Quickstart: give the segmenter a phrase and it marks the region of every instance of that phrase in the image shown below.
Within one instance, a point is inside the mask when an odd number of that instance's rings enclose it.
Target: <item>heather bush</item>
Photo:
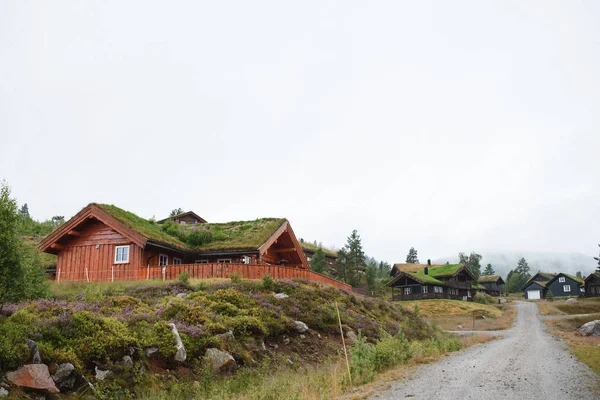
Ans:
[[[485,293],[477,292],[473,298],[473,301],[480,304],[495,304],[496,302],[494,298],[493,297]]]
[[[270,292],[274,291],[276,286],[274,281],[270,274],[265,274],[261,280],[261,289],[264,291]]]
[[[240,274],[236,272],[231,274],[230,277],[232,283],[237,284],[242,283],[242,278]]]
[[[189,285],[190,277],[190,275],[188,271],[186,270],[178,275],[177,279],[179,283],[180,283],[183,285]]]

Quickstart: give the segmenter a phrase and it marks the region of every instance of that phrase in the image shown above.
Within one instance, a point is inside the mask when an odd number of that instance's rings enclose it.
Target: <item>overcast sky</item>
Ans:
[[[340,248],[353,229],[360,231],[367,254],[391,262],[403,262],[410,246],[416,247],[422,260],[475,250],[580,252],[597,256],[600,228],[600,1],[345,1],[202,1],[100,1],[62,2],[0,1],[0,179],[6,179],[19,203],[28,202],[33,218],[46,219],[56,215],[72,216],[90,202],[111,203],[145,217],[163,218],[175,207],[192,210],[211,222],[287,216],[297,236]]]

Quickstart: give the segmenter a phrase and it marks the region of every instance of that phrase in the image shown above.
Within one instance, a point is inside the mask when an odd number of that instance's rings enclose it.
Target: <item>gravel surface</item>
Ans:
[[[586,365],[579,362],[568,352],[567,345],[557,340],[544,331],[545,327],[540,321],[536,304],[522,302],[517,304],[518,312],[514,327],[506,331],[503,338],[461,351],[433,364],[418,367],[413,378],[405,381],[395,382],[389,390],[377,394],[373,399],[450,399],[454,400],[471,399],[538,399],[549,400],[557,399],[600,400],[598,378]]]

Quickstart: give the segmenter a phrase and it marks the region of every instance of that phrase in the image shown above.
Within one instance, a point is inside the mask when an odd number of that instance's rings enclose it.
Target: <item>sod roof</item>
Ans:
[[[479,283],[494,283],[500,279],[501,277],[497,275],[491,275],[487,276],[480,276],[478,280]]]
[[[239,221],[223,223],[210,223],[199,225],[180,225],[172,223],[157,224],[113,205],[94,204],[98,207],[151,242],[162,244],[186,251],[209,252],[243,250],[258,250],[287,220],[279,218],[266,218],[249,221]],[[192,246],[184,241],[189,235],[198,230],[202,230],[210,233],[211,240],[197,246]]]
[[[550,282],[548,281],[530,281],[523,286],[526,287],[527,287],[534,284],[537,284],[542,287],[547,287],[547,284]]]
[[[316,252],[319,247],[321,247],[323,250],[326,256],[334,258],[337,258],[337,252],[334,251],[325,247],[320,246],[314,244],[309,242],[300,242],[301,247],[306,250],[314,252]]]
[[[583,278],[579,278],[575,276],[569,274],[563,273],[561,274],[581,284],[584,282]]]
[[[432,264],[430,267],[428,264],[424,264],[402,263],[394,263],[393,267],[402,272],[413,272],[421,270],[424,270],[425,267],[434,268],[441,267],[447,264]]]
[[[443,278],[456,275],[464,266],[460,264],[446,264],[439,266],[432,266],[428,268],[428,274],[425,274],[423,267],[412,271],[406,271],[400,270],[400,272],[389,284],[389,285],[395,282],[402,276],[406,276],[415,280],[423,284],[446,286]],[[395,264],[396,268],[399,265],[404,267],[404,264]],[[410,266],[416,266],[417,264],[405,264]]]

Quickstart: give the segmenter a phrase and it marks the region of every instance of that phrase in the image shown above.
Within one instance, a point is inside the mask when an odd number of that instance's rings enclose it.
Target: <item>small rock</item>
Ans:
[[[226,344],[233,342],[234,338],[235,338],[233,333],[231,330],[224,333],[216,335],[219,338],[225,343],[228,343]]]
[[[289,296],[287,294],[283,293],[278,293],[273,296],[277,299],[282,299],[289,298]]]
[[[52,375],[52,378],[56,384],[60,386],[60,384],[68,378],[70,377],[74,370],[75,369],[73,364],[69,363],[62,363],[64,364],[59,364],[56,371],[54,375]]]
[[[306,336],[303,334],[301,334],[300,337],[300,339],[305,339]]]
[[[187,356],[187,354],[184,346],[180,336],[176,327],[174,323],[172,323],[168,324],[171,326],[173,334],[175,337],[177,350],[174,359],[176,360],[174,361],[182,362],[186,360]]]
[[[48,368],[45,364],[27,364],[15,371],[7,373],[7,379],[14,384],[18,386],[35,389],[44,390],[50,393],[55,394],[60,392],[56,386],[49,373]]]
[[[95,370],[95,376],[97,380],[102,381],[109,375],[112,374],[112,371],[108,370],[100,370],[96,365]]]
[[[289,345],[291,341],[290,340],[289,338],[285,337],[283,341],[284,345]]]
[[[570,298],[566,300],[565,304],[576,304],[578,303],[577,299],[573,298]]]
[[[4,388],[0,387],[0,397],[4,397],[8,396],[9,392]]]
[[[124,367],[129,368],[133,368],[134,364],[133,359],[128,355],[123,356],[123,357],[121,362]]]
[[[41,364],[41,359],[37,343],[35,341],[28,339],[25,344],[26,344],[29,349],[31,350],[32,356],[33,361],[31,362],[34,364]]]
[[[354,343],[358,338],[355,332],[351,330],[349,330],[346,332],[346,336],[350,343]]]
[[[76,295],[75,299],[79,301],[83,300],[86,296],[86,294],[87,293],[83,292],[81,293],[77,295]]]
[[[131,346],[127,348],[127,351],[131,357],[132,356],[135,354],[136,349],[133,347]]]
[[[261,342],[260,346],[261,350],[265,351],[267,350],[264,342],[265,341]]]
[[[291,359],[287,359],[288,364],[293,365],[294,365],[294,363]]]
[[[222,372],[233,371],[237,368],[237,364],[234,358],[228,353],[220,350],[216,348],[210,348],[206,350],[205,356],[214,371],[218,372]]]
[[[294,321],[293,324],[293,328],[299,333],[305,333],[309,329],[307,325],[304,322],[300,321]]]
[[[158,352],[159,349],[156,347],[150,347],[145,349],[145,353],[146,357],[150,358],[153,355]]]
[[[273,343],[274,344],[270,344],[268,345],[274,349],[278,349],[279,346],[278,345]]]
[[[174,297],[179,298],[183,298],[187,297],[187,293],[181,292],[183,293],[179,293]]]
[[[320,340],[322,338],[320,334],[317,334],[317,336]]]
[[[457,325],[457,329],[462,330],[463,328],[463,326],[461,325]]]
[[[600,336],[600,320],[595,320],[587,323],[578,328],[577,333],[578,334],[582,336]]]

